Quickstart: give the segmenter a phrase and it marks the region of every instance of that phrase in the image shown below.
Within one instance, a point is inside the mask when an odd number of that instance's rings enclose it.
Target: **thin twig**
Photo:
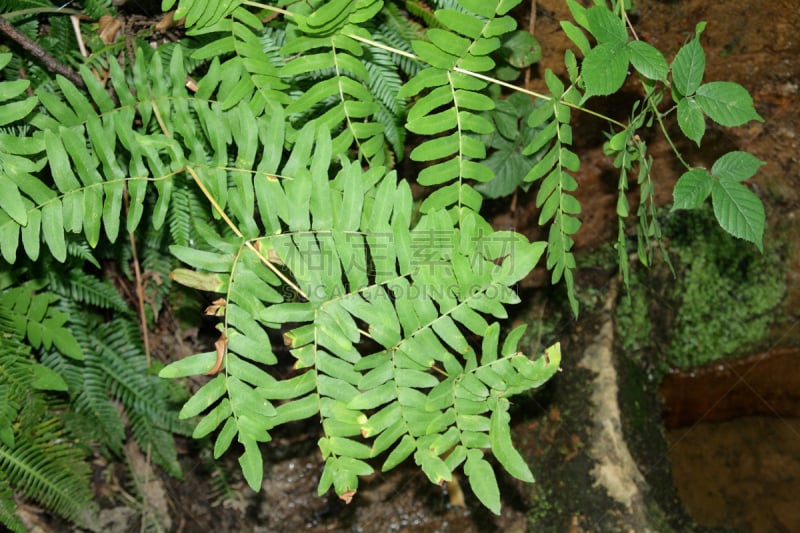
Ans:
[[[129,235],[131,243],[132,255],[132,259],[134,271],[136,287],[136,292],[140,318],[142,335],[146,359],[146,367],[150,368],[151,354],[148,329],[146,318],[145,305],[144,288],[134,233],[130,231]]]
[[[78,16],[72,15],[70,18],[72,25],[76,38],[81,55],[85,58],[89,56],[89,55],[83,40],[80,28],[80,24]]]
[[[529,28],[528,28],[530,35],[534,36],[536,17],[536,0],[531,0],[531,3],[529,19]],[[529,67],[525,70],[524,83],[526,88],[529,86],[531,77],[531,66],[527,66]]]
[[[631,32],[635,40],[640,40],[630,19],[628,16],[627,12],[623,10],[623,14],[625,21]]]
[[[147,500],[147,496],[144,494],[146,490],[146,484],[149,483],[151,470],[150,465],[151,443],[148,442],[146,451],[145,472],[145,479],[141,482],[142,484],[141,490],[145,507],[142,513],[142,518],[140,526],[140,533],[144,533],[146,529],[146,518],[152,508]]]
[[[145,300],[143,282],[137,249],[135,236],[133,232],[129,232],[129,237],[131,245],[133,265],[136,289],[137,304],[144,348],[146,361],[146,368],[150,368],[151,358],[151,352],[145,308]],[[130,198],[127,187],[123,188],[125,214],[127,218],[129,211],[129,206]]]
[[[79,88],[85,89],[85,83],[78,73],[69,67],[61,63],[40,45],[16,29],[9,21],[0,16],[0,31],[6,35],[24,49],[42,62],[49,71],[62,75]]]

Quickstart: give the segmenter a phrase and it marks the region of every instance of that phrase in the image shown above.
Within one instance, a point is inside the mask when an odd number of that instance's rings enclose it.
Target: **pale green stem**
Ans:
[[[533,91],[478,73],[459,67],[453,67],[453,71],[462,73],[472,77],[510,89],[540,99],[547,101],[551,101],[553,97]],[[419,61],[423,60],[414,54],[394,48],[376,41],[352,34],[343,34],[348,37],[363,43],[389,52],[398,55]],[[623,128],[627,127],[624,124],[602,114],[583,107],[579,105],[571,103],[561,100],[564,105],[597,117]],[[255,2],[246,1],[242,4],[261,8],[279,13],[288,16],[294,16],[294,14],[288,11]]]
[[[662,119],[662,115],[648,98],[648,106],[652,109],[661,130],[665,138],[679,161],[687,170],[691,170],[692,168],[683,158],[680,152],[674,144]]]
[[[235,224],[228,216],[201,180],[199,176],[191,166],[186,166],[185,169],[190,175],[214,209],[228,226],[235,233],[237,237],[244,239],[244,235]],[[251,240],[245,240],[245,246],[255,253],[267,267],[299,295],[309,301],[310,299],[301,288],[288,278],[274,265],[272,261],[261,253],[261,251],[254,246]]]
[[[7,19],[28,15],[37,14],[46,14],[69,15],[79,16],[84,14],[82,11],[73,9],[63,8],[41,7],[37,8],[30,8],[4,13],[0,16]]]
[[[262,9],[270,11],[281,14],[287,16],[294,16],[294,13],[277,7],[264,4],[257,2],[245,1],[241,4]]]

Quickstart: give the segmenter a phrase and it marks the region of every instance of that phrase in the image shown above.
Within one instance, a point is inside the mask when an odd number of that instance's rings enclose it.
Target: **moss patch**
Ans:
[[[632,272],[630,294],[622,297],[617,314],[617,331],[625,352],[653,350],[659,353],[660,366],[689,368],[738,354],[745,349],[751,348],[764,338],[786,291],[781,252],[776,242],[767,246],[763,255],[755,247],[729,235],[718,227],[710,208],[666,217],[665,232],[669,240],[669,252],[676,274],[674,278],[667,268]]]

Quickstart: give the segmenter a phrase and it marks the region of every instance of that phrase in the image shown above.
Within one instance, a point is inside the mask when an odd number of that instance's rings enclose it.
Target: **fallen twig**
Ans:
[[[40,45],[19,31],[9,22],[4,18],[0,16],[0,31],[6,35],[24,49],[40,60],[45,66],[49,70],[63,76],[80,88],[85,88],[85,83],[78,73],[69,67],[61,63]]]

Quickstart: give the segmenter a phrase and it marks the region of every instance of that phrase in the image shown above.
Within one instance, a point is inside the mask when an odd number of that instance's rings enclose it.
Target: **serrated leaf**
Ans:
[[[645,77],[653,80],[666,81],[668,70],[668,65],[666,60],[661,52],[651,45],[642,41],[631,41],[627,46],[631,63],[636,70]]]
[[[753,176],[758,170],[765,163],[748,152],[740,151],[732,151],[720,157],[713,165],[711,171],[711,175],[720,180],[725,181],[725,180],[739,182],[743,181]]]
[[[701,85],[696,91],[696,101],[707,115],[713,120],[722,126],[731,127],[739,126],[751,120],[763,122],[763,118],[755,110],[752,99],[746,89],[737,83],[719,81]]]
[[[588,30],[589,24],[586,12],[587,8],[582,5],[576,0],[566,0],[566,3],[569,9],[572,16],[579,25]]]
[[[607,95],[617,92],[623,85],[627,76],[629,57],[628,49],[624,45],[618,44],[600,44],[591,50],[586,56],[582,65],[582,72],[586,88],[586,95]]]
[[[581,53],[585,56],[590,51],[591,47],[588,39],[580,28],[571,22],[569,21],[561,21],[560,24],[562,29],[570,40],[576,45]]]
[[[742,184],[734,181],[715,181],[712,185],[712,201],[715,215],[721,227],[732,235],[754,243],[763,253],[762,237],[765,225],[765,214],[764,207],[761,201],[755,194]]]
[[[672,62],[672,75],[673,85],[682,96],[691,96],[698,88],[702,81],[705,69],[706,62],[705,53],[699,42],[699,34],[685,45],[681,47]]]
[[[624,45],[628,39],[625,23],[616,15],[603,5],[597,5],[589,8],[585,12],[588,29],[596,39],[600,45],[606,44],[615,45]]]
[[[705,117],[699,104],[695,101],[694,97],[687,97],[679,101],[677,108],[677,117],[679,126],[685,135],[699,146],[706,129],[705,122]]]
[[[712,179],[708,172],[704,169],[695,168],[684,173],[676,183],[673,192],[673,205],[672,210],[681,209],[693,209],[699,207],[711,193],[712,187]]]

